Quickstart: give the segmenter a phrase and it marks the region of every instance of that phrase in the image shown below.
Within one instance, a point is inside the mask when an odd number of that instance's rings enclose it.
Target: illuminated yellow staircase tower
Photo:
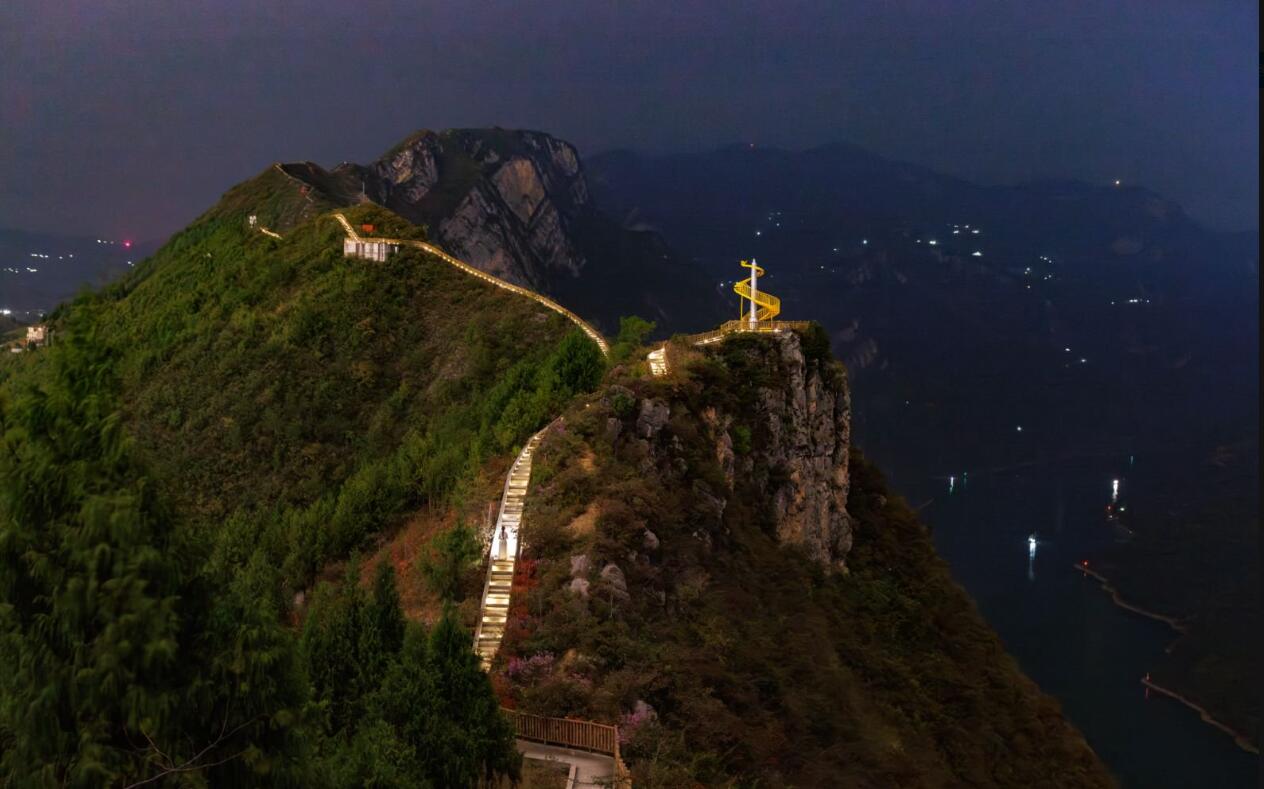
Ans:
[[[737,281],[734,285],[734,290],[740,297],[739,302],[740,306],[739,321],[746,320],[751,329],[755,329],[759,322],[773,320],[781,311],[779,298],[758,290],[758,277],[764,274],[765,270],[753,259],[749,261],[741,260],[740,265],[751,270],[749,279]],[[749,301],[749,311],[745,305]]]

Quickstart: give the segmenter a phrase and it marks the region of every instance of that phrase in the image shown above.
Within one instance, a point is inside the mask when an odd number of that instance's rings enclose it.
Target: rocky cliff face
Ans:
[[[702,388],[697,398],[653,396],[639,398],[625,387],[613,387],[607,399],[635,403],[627,420],[610,418],[609,435],[638,446],[643,474],[689,481],[692,497],[721,534],[723,519],[731,499],[743,498],[764,512],[780,543],[798,547],[820,564],[842,570],[852,543],[852,528],[847,506],[849,484],[848,461],[851,442],[850,391],[841,365],[824,358],[807,358],[798,334],[789,333],[773,337],[732,339],[715,353],[735,376],[728,387]],[[704,427],[704,438],[724,480],[723,488],[707,482],[691,463],[682,436],[693,433],[685,427],[693,419]]]
[[[712,423],[724,429],[717,433],[717,454],[726,468],[732,467],[731,478],[753,484],[761,497],[771,504],[778,538],[784,544],[795,544],[820,563],[843,568],[852,543],[852,531],[847,509],[851,411],[849,386],[841,369],[818,360],[806,360],[797,334],[782,334],[766,345],[754,345],[746,351],[752,363],[773,372],[771,383],[757,387],[750,452],[739,458],[732,450],[735,414],[712,417]]]
[[[344,165],[341,172],[361,177],[364,197],[391,209],[410,220],[428,225],[432,238],[451,253],[484,270],[511,281],[541,289],[560,276],[577,276],[587,261],[573,240],[573,227],[590,208],[588,189],[577,152],[570,144],[538,131],[453,130],[416,133],[376,162],[366,166]]]

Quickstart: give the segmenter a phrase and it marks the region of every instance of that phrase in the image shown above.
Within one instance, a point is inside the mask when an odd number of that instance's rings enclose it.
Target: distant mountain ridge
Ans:
[[[999,408],[997,423],[1013,425],[1031,411],[1044,411],[1048,394],[1072,389],[1110,391],[1130,368],[1147,383],[1182,367],[1181,386],[1196,389],[1239,376],[1238,361],[1258,347],[1258,250],[1251,235],[1231,236],[1209,232],[1190,219],[1178,204],[1139,186],[1051,180],[1015,186],[982,186],[840,143],[798,152],[770,148],[732,146],[703,153],[649,156],[619,150],[588,159],[593,198],[638,228],[660,232],[671,246],[721,282],[739,277],[736,260],[756,256],[770,271],[769,287],[781,297],[786,315],[820,319],[857,379],[859,416],[924,400],[975,399],[969,385],[1002,377],[988,399],[1020,405]],[[982,431],[975,423],[949,440],[954,447]],[[1065,366],[1064,352],[1089,360],[1082,369]],[[1131,407],[1141,390],[1115,398]],[[1086,436],[1101,435],[1099,422],[1084,426]],[[1176,399],[1188,403],[1189,388]],[[1233,405],[1238,414],[1249,398]]]

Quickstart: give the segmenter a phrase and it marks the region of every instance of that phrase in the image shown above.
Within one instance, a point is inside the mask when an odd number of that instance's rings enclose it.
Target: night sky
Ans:
[[[126,0],[2,0],[0,21],[0,226],[149,239],[163,237],[206,209],[225,189],[277,160],[369,161],[414,129],[493,125],[538,128],[568,139],[589,154],[616,147],[656,152],[703,149],[740,141],[798,149],[841,140],[976,180],[1006,182],[1046,176],[1140,183],[1173,197],[1198,219],[1217,229],[1258,228],[1258,4],[1252,0],[1104,0],[1100,2],[876,2],[593,2],[313,2]]]

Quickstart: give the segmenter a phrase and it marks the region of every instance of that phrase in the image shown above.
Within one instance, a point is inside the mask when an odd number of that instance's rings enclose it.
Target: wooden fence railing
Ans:
[[[618,754],[618,731],[617,726],[588,721],[546,717],[505,709],[505,713],[513,720],[517,736],[523,739],[614,756]]]
[[[516,736],[521,739],[579,750],[583,750],[611,756],[614,764],[614,789],[631,789],[631,775],[621,757],[617,726],[589,721],[544,717],[506,708],[501,709],[513,721]]]

